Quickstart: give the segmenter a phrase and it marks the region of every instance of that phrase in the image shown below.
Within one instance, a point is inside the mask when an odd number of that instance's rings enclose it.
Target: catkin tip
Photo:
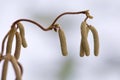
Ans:
[[[24,27],[22,23],[18,22],[17,25],[20,31],[20,33],[22,41],[22,45],[25,49],[27,47],[27,43],[25,37],[25,32]]]

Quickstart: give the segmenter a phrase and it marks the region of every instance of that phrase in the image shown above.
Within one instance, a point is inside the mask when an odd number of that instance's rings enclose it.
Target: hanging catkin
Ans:
[[[58,33],[59,33],[59,37],[61,46],[62,55],[65,56],[67,56],[68,52],[67,49],[66,38],[64,32],[61,28],[59,28]]]
[[[82,22],[81,25],[81,31],[82,41],[82,45],[85,52],[86,56],[89,56],[90,55],[90,51],[88,42],[87,37],[87,32],[86,28],[87,26],[86,22]]]
[[[17,25],[20,31],[21,38],[22,40],[22,44],[24,48],[27,47],[27,43],[25,38],[25,34],[24,27],[22,24],[23,23],[18,22]]]
[[[5,59],[3,64],[2,75],[1,80],[6,80],[7,76],[8,68],[8,62],[10,62],[6,59]]]
[[[15,72],[16,76],[16,80],[22,80],[22,76],[18,65],[17,62],[17,60],[12,56],[11,55],[11,59],[10,59]]]
[[[6,53],[9,54],[11,53],[12,46],[13,40],[16,30],[16,28],[14,27],[12,28],[11,28],[8,38],[6,50]]]
[[[84,55],[85,53],[86,55],[84,48],[83,47],[84,43],[83,45],[83,39],[81,39],[80,50],[80,56],[83,57]],[[88,37],[89,30],[88,26],[87,28],[86,26],[86,34]]]
[[[19,59],[20,55],[21,48],[22,42],[21,37],[19,33],[20,32],[16,32],[16,46],[14,55],[17,60]]]
[[[93,35],[94,41],[94,55],[97,56],[98,56],[99,50],[99,38],[98,33],[94,26],[90,25],[89,24],[89,29],[90,29]]]

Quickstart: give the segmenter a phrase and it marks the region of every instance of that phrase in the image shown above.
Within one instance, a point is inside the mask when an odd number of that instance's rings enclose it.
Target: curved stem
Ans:
[[[89,15],[88,16],[89,12],[88,11],[90,10],[84,10],[86,11],[73,12],[65,12],[61,14],[57,17],[55,19],[51,25],[49,26],[51,27],[45,28],[43,26],[36,22],[32,20],[26,19],[19,19],[14,22],[11,27],[15,27],[15,24],[21,21],[26,21],[32,23],[36,25],[44,31],[48,31],[53,29],[55,24],[59,18],[65,15],[66,15],[70,14],[68,15],[73,14],[87,14],[85,15],[89,18],[93,17]]]
[[[84,22],[86,22],[88,18],[88,15],[84,20]]]
[[[47,31],[52,29],[48,27],[49,28],[45,28],[36,22],[32,20],[26,19],[19,19],[17,20],[13,23],[11,27],[15,27],[16,23],[21,22],[19,21],[24,21],[32,23],[36,25],[44,31]]]
[[[66,12],[61,14],[55,19],[51,25],[54,25],[60,17],[65,16],[63,15],[73,14],[87,14],[89,10],[85,10],[85,11],[73,12]],[[87,16],[88,15],[86,15],[86,16]]]

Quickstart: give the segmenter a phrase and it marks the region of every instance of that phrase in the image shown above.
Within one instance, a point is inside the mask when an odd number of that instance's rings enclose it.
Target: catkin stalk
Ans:
[[[60,29],[58,30],[60,42],[61,44],[61,48],[62,54],[63,56],[67,56],[68,54],[67,48],[66,39],[64,32],[62,29]]]
[[[88,42],[87,37],[87,32],[86,28],[87,26],[86,22],[82,22],[81,25],[81,30],[82,42],[83,46],[82,44],[84,50],[86,54],[86,56],[89,56],[90,55],[90,51]]]
[[[23,27],[22,23],[18,22],[17,25],[20,31],[20,33],[22,41],[22,45],[25,49],[27,47],[27,43],[25,38],[25,34],[24,25]]]
[[[6,58],[3,64],[2,75],[1,80],[7,80],[7,76],[8,66],[8,60]]]
[[[97,56],[98,56],[99,52],[99,38],[97,30],[95,28],[95,26],[94,28],[91,24],[89,27],[89,28],[91,31],[93,35],[94,41],[94,55]]]
[[[83,47],[84,43],[83,45],[83,39],[81,39],[80,50],[80,56],[83,57],[84,55],[85,53],[86,55],[84,48]],[[86,33],[87,31],[86,36],[88,36],[89,29],[90,28],[86,27]]]
[[[16,80],[22,80],[21,72],[20,72],[16,59],[12,56],[11,55],[11,59],[10,59],[15,72],[16,76]]]
[[[19,33],[20,32],[16,32],[16,46],[14,55],[17,60],[19,59],[20,55],[21,48],[22,42],[21,37]]]

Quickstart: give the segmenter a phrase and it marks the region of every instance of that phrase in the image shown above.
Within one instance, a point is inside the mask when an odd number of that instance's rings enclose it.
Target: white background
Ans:
[[[41,30],[36,26],[30,23],[22,22],[25,26],[26,35],[26,39],[28,44],[28,46],[25,50],[23,47],[21,53],[21,57],[19,60],[22,64],[24,68],[23,80],[119,80],[120,78],[119,73],[120,75],[120,58],[119,60],[120,54],[120,35],[119,37],[120,31],[120,1],[118,0],[0,0],[0,44],[2,44],[2,40],[5,35],[10,28],[11,24],[16,20],[22,18],[32,19],[32,20],[36,21],[47,28],[58,15],[64,12],[69,11],[75,11],[90,10],[91,15],[95,16],[92,20],[88,20],[88,24],[91,24],[95,26],[99,33],[100,41],[100,54],[97,58],[93,54],[93,41],[91,33],[89,35],[89,41],[91,49],[91,55],[88,57],[82,57],[84,58],[79,57],[80,41],[81,38],[80,33],[80,25],[82,21],[86,17],[83,15],[71,15],[62,17],[58,22],[64,30],[66,35],[69,55],[66,57],[61,56],[61,52],[58,34],[56,32],[52,31],[45,32]],[[15,77],[12,66],[10,64],[8,72],[7,80],[14,80]],[[1,74],[2,66],[3,62],[0,65],[0,76]],[[13,51],[14,53],[14,48]]]

